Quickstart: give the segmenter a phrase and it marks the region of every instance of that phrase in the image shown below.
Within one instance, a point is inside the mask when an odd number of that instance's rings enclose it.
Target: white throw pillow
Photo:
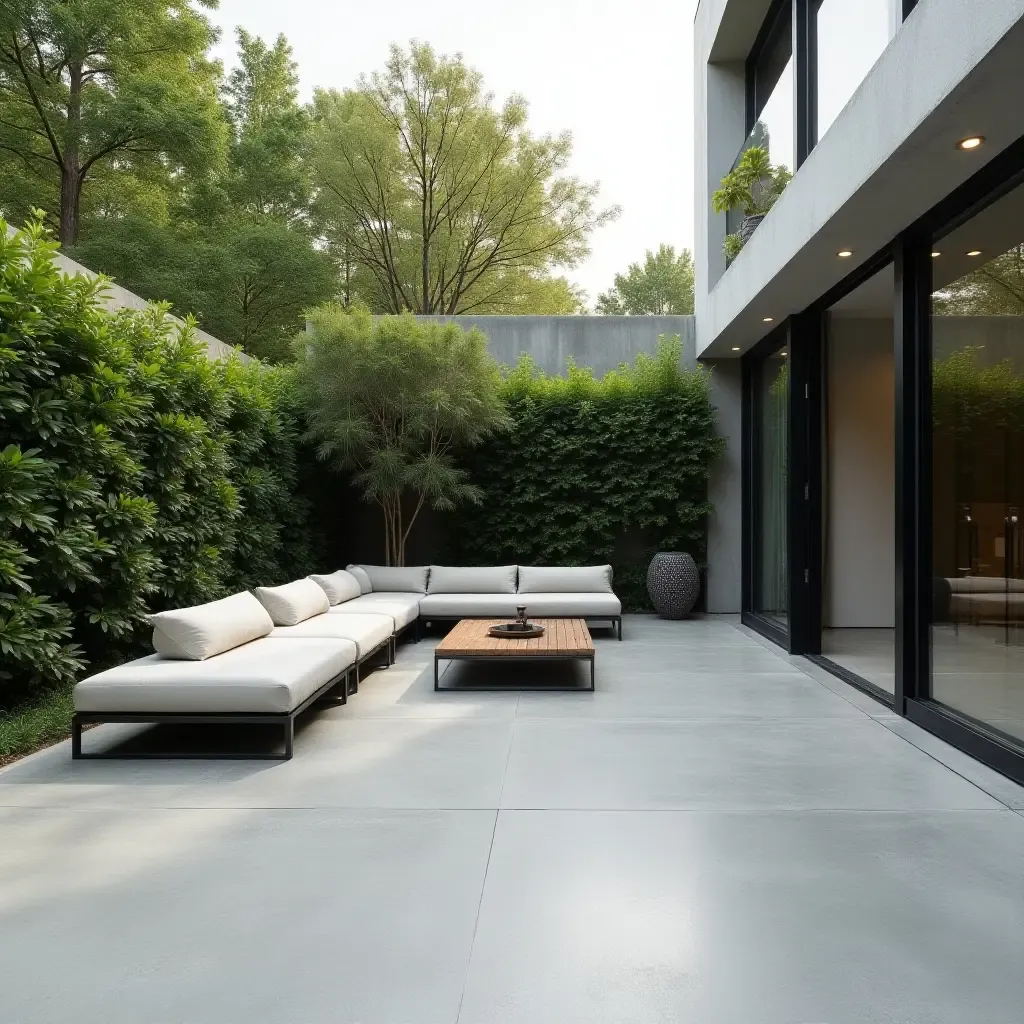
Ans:
[[[359,597],[363,591],[359,582],[353,574],[345,570],[339,570],[329,575],[321,575],[313,574],[308,578],[314,581],[324,590],[328,597],[330,605],[334,606],[349,600]]]
[[[517,565],[512,565],[493,567],[461,567],[432,565],[430,568],[428,594],[476,593],[487,594],[516,594]]]
[[[256,596],[269,613],[275,626],[291,626],[328,611],[330,607],[330,602],[324,589],[311,579],[306,578],[276,587],[259,587],[255,589]]]
[[[361,594],[366,594],[372,592],[372,585],[369,577],[363,568],[357,565],[349,564],[345,569],[359,582]]]
[[[370,581],[372,592],[427,593],[428,566],[401,567],[368,565],[359,565]],[[353,571],[350,565],[349,572]]]
[[[518,593],[612,593],[612,567],[608,565],[583,567],[556,567],[518,566]]]
[[[159,655],[170,659],[201,661],[268,635],[273,629],[274,623],[264,607],[251,593],[242,592],[220,600],[197,606],[151,614],[148,618],[153,627],[153,648]]]

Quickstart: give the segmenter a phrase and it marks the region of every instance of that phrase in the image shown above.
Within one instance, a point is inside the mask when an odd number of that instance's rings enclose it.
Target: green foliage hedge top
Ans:
[[[656,356],[640,355],[631,367],[623,366],[599,379],[589,370],[570,364],[565,377],[545,375],[526,357],[507,376],[502,390],[514,428],[463,455],[465,465],[485,495],[483,505],[464,514],[457,530],[457,554],[471,563],[594,564],[609,561],[615,568],[615,588],[628,608],[648,608],[644,579],[649,558],[658,550],[687,550],[703,565],[707,517],[713,509],[707,499],[707,483],[713,462],[725,444],[716,436],[707,369],[681,369],[679,340],[662,341]]]
[[[214,599],[240,587],[278,582],[309,570],[305,501],[296,496],[296,453],[299,431],[291,371],[238,362],[210,363],[190,326],[182,330],[160,308],[111,314],[98,302],[98,283],[64,276],[54,264],[55,247],[36,224],[10,237],[0,219],[0,590],[0,709],[14,705],[40,689],[68,683],[86,669],[112,663],[139,651],[147,612]]]

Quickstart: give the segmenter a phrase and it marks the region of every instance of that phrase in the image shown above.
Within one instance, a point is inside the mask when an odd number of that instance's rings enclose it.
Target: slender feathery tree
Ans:
[[[452,323],[423,323],[410,314],[374,318],[364,309],[347,310],[329,305],[311,314],[311,333],[299,338],[303,358],[299,368],[300,386],[318,456],[340,471],[352,473],[366,500],[380,506],[383,514],[386,565],[403,565],[408,537],[422,508],[446,509],[480,501],[480,492],[454,460],[455,451],[478,443],[489,434],[506,426],[507,416],[500,395],[500,368],[488,353],[485,336],[477,329],[466,331]]]

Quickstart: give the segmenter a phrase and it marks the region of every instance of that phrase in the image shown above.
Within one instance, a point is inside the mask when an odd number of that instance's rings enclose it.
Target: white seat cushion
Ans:
[[[443,593],[427,595],[420,600],[420,615],[427,619],[432,615],[447,618],[505,616],[514,617],[518,605],[522,603],[516,594]]]
[[[453,593],[512,594],[516,592],[517,566],[511,565],[492,567],[464,567],[431,565],[427,594]]]
[[[242,592],[220,600],[192,607],[161,612],[148,616],[153,628],[153,646],[157,653],[169,658],[200,661],[215,656],[269,634],[273,627],[273,620],[253,594]]]
[[[77,712],[141,713],[289,713],[321,687],[350,668],[358,657],[355,642],[342,639],[306,639],[303,643],[266,637],[203,661],[170,660],[155,654],[105,671],[79,682],[72,691]]]
[[[394,621],[394,630],[398,631],[415,621],[419,614],[419,606],[423,595],[418,593],[379,593],[373,592],[329,609],[331,614],[344,614],[373,613],[390,615]]]
[[[612,593],[612,569],[611,565],[579,567],[520,566],[518,568],[518,590],[519,594],[530,593]]]
[[[523,594],[513,595],[453,594],[428,595],[420,601],[420,614],[427,619],[432,615],[443,618],[514,616],[517,606],[526,606],[528,616],[608,617],[621,615],[621,602],[614,594],[604,593],[589,594],[577,593],[543,593]]]
[[[361,585],[354,575],[344,570],[339,570],[334,573],[326,575],[311,574],[309,578],[317,583],[327,594],[330,604],[335,605],[356,598],[362,593]]]
[[[303,640],[310,637],[346,639],[355,642],[360,659],[385,642],[394,633],[394,620],[390,615],[369,613],[335,614],[325,613],[306,620],[294,626],[276,627],[271,634],[271,638]]]
[[[330,606],[328,595],[322,587],[309,577],[276,587],[255,587],[255,595],[267,610],[276,626],[289,626],[297,624],[313,616],[326,612]]]

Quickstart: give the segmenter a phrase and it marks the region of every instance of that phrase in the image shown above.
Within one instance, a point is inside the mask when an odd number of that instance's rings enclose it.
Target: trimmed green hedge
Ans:
[[[484,503],[460,515],[454,533],[455,556],[472,563],[577,564],[612,563],[616,589],[628,610],[647,610],[646,571],[649,560],[659,550],[688,550],[702,566],[705,558],[707,517],[713,509],[707,499],[707,482],[714,461],[725,445],[716,435],[709,390],[710,374],[706,369],[681,370],[679,340],[662,341],[657,356],[643,356],[598,380],[590,370],[570,365],[565,376],[547,376],[525,357],[506,379],[502,391],[513,423],[512,430],[462,454],[462,464],[485,494]]]
[[[83,673],[136,654],[144,648],[146,612],[210,600],[248,586],[281,582],[312,570],[307,502],[297,492],[297,463],[301,430],[291,370],[235,360],[211,364],[191,327],[179,328],[161,308],[112,314],[99,303],[96,283],[64,276],[54,264],[55,247],[36,224],[9,238],[0,220],[0,559],[0,711],[41,697],[43,691],[63,688]]]

